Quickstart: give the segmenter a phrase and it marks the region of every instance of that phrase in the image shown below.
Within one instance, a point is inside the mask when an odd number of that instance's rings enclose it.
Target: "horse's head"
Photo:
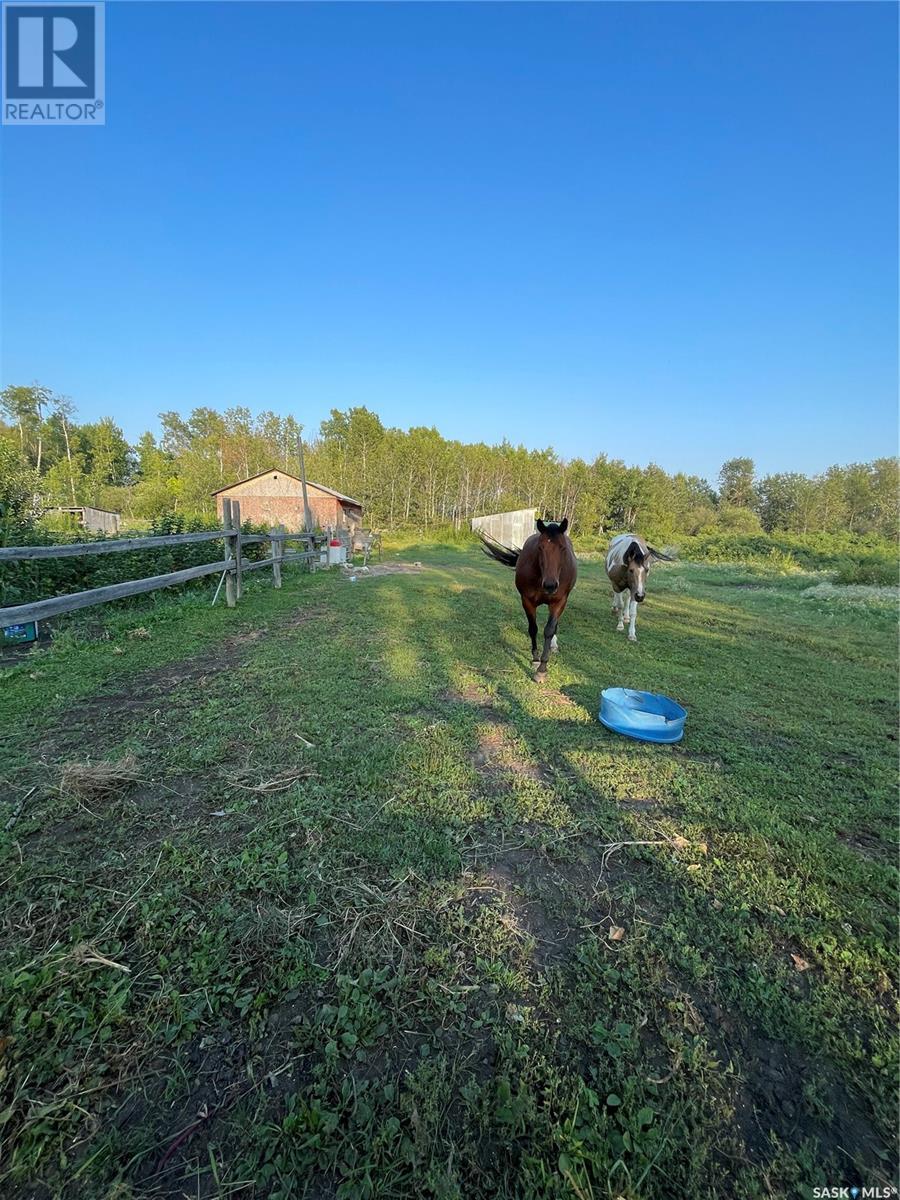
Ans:
[[[625,553],[622,560],[627,569],[627,585],[632,596],[637,602],[641,602],[645,599],[646,589],[646,581],[652,559],[652,553],[645,554],[637,541],[632,541]]]
[[[541,571],[541,585],[544,592],[549,595],[555,594],[559,588],[560,578],[566,552],[565,535],[569,522],[565,517],[560,523],[545,523],[541,520],[537,520],[537,529],[540,536],[538,554]]]

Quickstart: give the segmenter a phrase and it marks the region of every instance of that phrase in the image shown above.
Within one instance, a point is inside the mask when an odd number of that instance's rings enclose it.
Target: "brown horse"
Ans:
[[[577,578],[577,563],[571,542],[566,533],[568,522],[566,518],[557,524],[537,521],[537,532],[528,538],[520,551],[512,550],[481,534],[484,552],[499,562],[515,568],[515,581],[527,618],[532,651],[532,663],[538,680],[545,678],[550,653],[557,650],[557,626]],[[544,630],[543,649],[538,659],[536,609],[546,603],[550,615]]]

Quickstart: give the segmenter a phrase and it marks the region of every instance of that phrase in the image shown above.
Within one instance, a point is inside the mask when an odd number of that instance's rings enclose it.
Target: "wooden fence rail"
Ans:
[[[115,539],[84,543],[70,543],[54,545],[0,547],[0,561],[32,560],[105,554],[124,551],[134,551],[209,541],[222,540],[227,536],[223,531],[206,531],[198,533]],[[275,531],[265,534],[242,534],[242,545],[280,540],[313,540],[317,535],[302,533],[294,534]]]
[[[272,569],[274,587],[281,588],[281,568],[284,563],[318,561],[326,536],[303,532],[287,532],[281,526],[264,534],[244,534],[240,529],[240,502],[223,499],[223,529],[196,533],[119,539],[97,542],[43,546],[0,547],[0,561],[33,560],[149,549],[210,541],[225,541],[225,559],[163,574],[101,587],[20,605],[0,608],[0,627],[40,620],[87,607],[180,584],[219,572],[224,574],[227,605],[233,608],[242,593],[244,572],[266,568]],[[243,549],[246,545],[270,543],[270,556],[251,563],[244,560]],[[287,550],[287,544],[298,542],[305,544],[305,550]]]

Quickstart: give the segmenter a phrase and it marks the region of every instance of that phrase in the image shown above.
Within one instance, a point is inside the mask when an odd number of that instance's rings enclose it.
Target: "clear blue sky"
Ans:
[[[107,126],[99,129],[6,128],[3,132],[2,383],[39,381],[74,398],[83,420],[111,413],[134,438],[164,409],[240,404],[296,414],[310,430],[332,408],[365,403],[391,425],[434,424],[448,437],[554,446],[567,456],[599,453],[714,476],[724,457],[749,453],[763,470],[807,469],[895,452],[897,437],[897,8],[887,3],[452,4],[118,3],[107,4]]]

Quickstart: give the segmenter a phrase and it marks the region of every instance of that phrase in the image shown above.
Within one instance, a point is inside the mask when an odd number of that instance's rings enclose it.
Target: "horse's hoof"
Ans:
[[[636,635],[631,635],[629,634],[628,638],[629,642],[636,643],[637,639]]]

